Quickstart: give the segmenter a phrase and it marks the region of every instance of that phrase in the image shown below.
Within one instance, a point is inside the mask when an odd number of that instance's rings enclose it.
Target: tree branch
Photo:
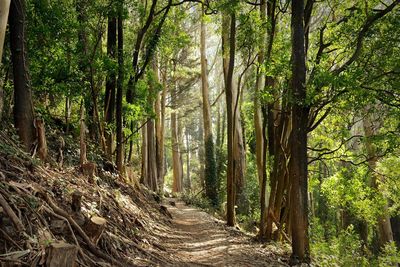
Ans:
[[[358,34],[356,41],[356,48],[351,57],[340,67],[333,71],[335,75],[339,74],[345,70],[360,56],[363,44],[364,39],[366,35],[366,34],[376,21],[383,17],[395,8],[400,2],[400,0],[395,0],[395,1],[384,9],[379,11],[374,15],[368,17],[363,26]]]

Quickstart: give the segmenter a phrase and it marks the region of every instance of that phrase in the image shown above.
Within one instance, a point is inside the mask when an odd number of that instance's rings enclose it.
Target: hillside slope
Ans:
[[[276,255],[268,250],[236,230],[227,228],[224,223],[203,212],[189,208],[178,202],[179,208],[162,204],[159,197],[142,186],[133,186],[121,181],[117,174],[98,169],[95,177],[84,176],[78,167],[55,168],[37,161],[23,151],[14,140],[5,133],[1,133],[0,150],[0,215],[1,222],[0,229],[0,258],[1,266],[70,266],[74,263],[78,266],[269,266],[280,266],[284,264],[279,258],[284,258],[282,250]]]

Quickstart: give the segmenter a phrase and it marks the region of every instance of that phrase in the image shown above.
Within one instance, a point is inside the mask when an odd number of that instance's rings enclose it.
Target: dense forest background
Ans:
[[[79,165],[83,173],[95,173],[96,168],[118,170],[120,180],[135,184],[141,183],[160,195],[171,194],[224,217],[230,226],[238,225],[247,231],[254,232],[262,242],[278,241],[292,246],[291,265],[312,261],[321,266],[396,266],[400,261],[400,18],[399,0],[365,0],[361,1],[313,0],[218,0],[81,0],[2,0],[0,8],[0,40],[4,45],[0,70],[0,105],[1,131],[11,136],[17,134],[26,151],[54,168]]]

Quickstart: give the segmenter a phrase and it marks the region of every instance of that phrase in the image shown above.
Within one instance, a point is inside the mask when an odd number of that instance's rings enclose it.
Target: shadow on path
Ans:
[[[161,239],[166,252],[170,254],[171,263],[162,266],[238,266],[242,267],[251,266],[287,266],[284,262],[285,260],[284,251],[277,246],[258,243],[251,240],[251,236],[246,235],[231,227],[227,227],[223,222],[218,220],[206,213],[195,208],[186,206],[183,202],[177,202],[176,206],[166,205],[172,216],[172,226],[166,231],[155,231],[155,235]]]

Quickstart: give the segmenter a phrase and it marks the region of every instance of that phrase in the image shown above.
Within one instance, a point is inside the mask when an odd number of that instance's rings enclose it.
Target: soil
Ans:
[[[187,206],[182,201],[176,201],[174,206],[165,204],[172,216],[172,221],[168,231],[158,232],[156,234],[161,240],[166,253],[170,255],[171,262],[162,264],[162,266],[239,266],[243,267],[248,266],[287,266],[285,252],[281,247],[271,244],[267,245],[255,241],[253,236],[245,234],[233,227],[227,227],[223,221],[219,220],[207,213],[195,208]],[[170,199],[167,203],[171,203]]]

